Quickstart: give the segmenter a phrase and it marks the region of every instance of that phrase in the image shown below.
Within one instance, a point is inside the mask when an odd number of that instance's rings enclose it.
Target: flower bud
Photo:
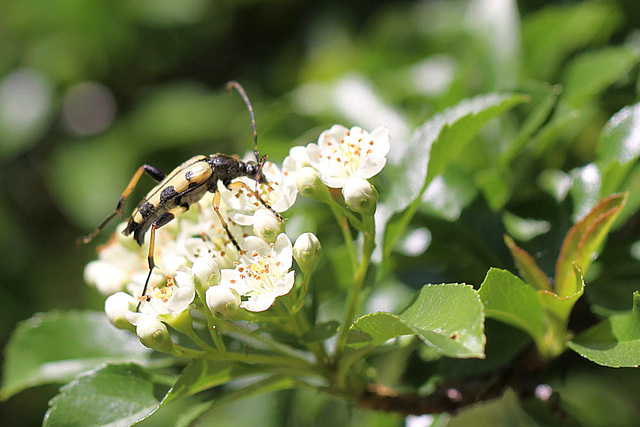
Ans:
[[[221,316],[225,316],[230,312],[238,308],[241,302],[241,298],[237,292],[229,287],[217,285],[218,286],[211,286],[206,292],[205,296],[206,302],[209,308],[213,313]]]
[[[105,312],[108,319],[117,329],[134,330],[133,326],[129,321],[126,316],[127,311],[128,312],[134,311],[136,307],[135,299],[130,295],[124,292],[118,292],[108,297],[105,301]]]
[[[173,351],[173,343],[167,328],[165,324],[161,322],[154,317],[138,313],[133,314],[139,314],[139,316],[129,316],[130,319],[134,320],[132,323],[136,324],[136,333],[138,336],[141,343],[147,347],[156,350],[169,353]]]
[[[253,228],[255,235],[259,237],[267,243],[274,243],[278,235],[284,231],[284,222],[280,221],[269,209],[263,207],[257,210],[254,214],[254,219]]]
[[[296,183],[299,193],[307,197],[317,201],[323,202],[327,200],[331,197],[327,186],[323,183],[318,175],[318,173],[314,168],[307,166],[298,171],[296,179]]]
[[[194,277],[196,277],[205,288],[209,286],[218,284],[220,279],[220,268],[213,258],[206,256],[200,256],[194,260],[191,271]]]
[[[353,178],[347,180],[342,190],[346,205],[353,211],[366,215],[371,215],[375,212],[378,196],[377,189],[366,180],[361,178]]]
[[[293,249],[293,255],[297,263],[305,275],[311,274],[316,268],[322,252],[322,247],[317,237],[312,233],[302,233],[296,240]]]

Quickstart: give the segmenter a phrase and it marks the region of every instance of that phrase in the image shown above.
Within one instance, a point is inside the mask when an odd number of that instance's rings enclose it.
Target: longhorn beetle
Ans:
[[[148,285],[154,266],[155,231],[188,210],[190,206],[198,201],[208,192],[214,193],[212,206],[231,241],[240,253],[242,250],[230,231],[226,222],[219,211],[220,195],[218,188],[218,180],[229,190],[244,188],[281,221],[284,219],[253,190],[242,181],[234,181],[234,179],[245,176],[259,183],[269,183],[262,172],[267,156],[259,157],[256,125],[253,109],[246,93],[242,86],[236,81],[230,81],[227,85],[227,90],[236,89],[242,97],[250,114],[253,133],[255,161],[241,161],[234,157],[219,153],[207,156],[197,155],[186,161],[166,175],[155,167],[145,164],[138,169],[121,195],[114,212],[90,234],[78,239],[79,243],[90,243],[110,221],[118,214],[122,215],[125,202],[144,172],[159,182],[142,200],[133,212],[123,233],[126,237],[132,233],[138,245],[142,246],[146,231],[151,227],[148,261],[149,270],[137,308],[138,311],[141,303],[145,298]]]

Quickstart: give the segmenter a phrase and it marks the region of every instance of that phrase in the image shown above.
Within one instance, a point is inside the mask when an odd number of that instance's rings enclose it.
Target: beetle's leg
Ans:
[[[234,181],[226,187],[231,190],[234,189],[238,189],[243,188],[250,192],[250,194],[254,196],[261,204],[272,212],[276,217],[280,221],[284,221],[283,217],[270,206],[267,202],[263,200],[259,194],[251,189],[247,184],[242,181]]]
[[[214,210],[219,218],[219,219],[229,238],[234,245],[240,253],[244,253],[243,252],[239,245],[230,231],[226,222],[219,211],[219,208],[221,196],[220,192],[217,189],[214,194],[212,205]]]
[[[165,225],[178,216],[187,211],[188,208],[182,206],[178,206],[164,213],[153,222],[151,228],[149,245],[148,258],[147,256],[149,270],[136,310],[139,311],[140,305],[145,299],[149,302],[149,299],[145,297],[152,272],[155,267],[154,257],[155,245],[155,235],[157,229]]]
[[[122,214],[124,206],[126,200],[133,190],[143,173],[144,171],[155,180],[159,182],[165,178],[165,174],[155,167],[145,164],[138,169],[121,195],[116,208],[114,212],[105,220],[90,234],[77,239],[77,243],[88,243],[92,241],[113,218],[119,214]]]

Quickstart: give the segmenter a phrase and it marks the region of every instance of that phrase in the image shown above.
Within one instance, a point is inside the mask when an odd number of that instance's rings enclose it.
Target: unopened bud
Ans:
[[[299,192],[304,196],[320,202],[325,202],[331,197],[327,186],[323,183],[318,175],[318,173],[314,168],[307,166],[298,171],[296,179],[296,184]]]
[[[372,215],[375,211],[378,198],[378,193],[374,186],[370,184],[367,180],[360,178],[353,178],[347,180],[342,190],[346,205],[355,212],[367,215]]]
[[[209,286],[218,284],[220,279],[220,268],[213,258],[206,256],[200,256],[194,260],[191,271],[194,277],[196,277],[205,288]]]
[[[173,343],[167,328],[165,324],[153,317],[139,313],[131,313],[139,316],[128,316],[136,326],[136,333],[138,336],[141,343],[147,347],[156,350],[169,353],[173,351]]]
[[[205,297],[207,305],[212,312],[223,317],[240,306],[241,299],[238,293],[229,287],[217,285],[218,286],[211,286],[206,292]]]
[[[296,240],[293,249],[293,255],[302,272],[306,275],[311,274],[316,269],[322,252],[322,247],[317,237],[312,233],[302,233]]]
[[[278,235],[284,231],[284,222],[279,220],[269,209],[263,207],[257,210],[254,214],[254,220],[253,227],[255,235],[259,237],[267,243],[274,243]]]
[[[136,310],[136,305],[135,299],[130,295],[124,292],[118,292],[108,297],[105,301],[105,312],[108,319],[117,329],[134,330],[133,326],[126,317],[126,313]]]

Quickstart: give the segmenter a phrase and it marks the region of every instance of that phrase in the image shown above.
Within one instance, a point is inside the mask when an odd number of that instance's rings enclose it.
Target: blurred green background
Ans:
[[[95,256],[95,245],[77,246],[74,239],[90,231],[109,214],[135,169],[144,162],[168,171],[191,155],[221,152],[239,155],[252,148],[250,121],[239,95],[226,93],[223,85],[232,79],[242,82],[255,108],[261,153],[280,163],[292,145],[311,143],[321,131],[336,123],[370,128],[387,123],[394,138],[404,138],[429,116],[469,96],[497,90],[517,90],[531,80],[561,83],[564,65],[574,55],[589,48],[626,44],[640,50],[640,3],[635,0],[581,2],[529,0],[513,1],[450,0],[344,2],[337,0],[318,2],[244,0],[240,1],[176,0],[7,0],[0,3],[0,347],[4,346],[15,324],[42,310],[102,309],[103,297],[82,282],[83,265]],[[637,74],[630,73],[626,79],[615,83],[590,110],[589,123],[543,161],[567,169],[592,160],[596,138],[607,118],[624,106],[637,101]],[[0,425],[39,425],[56,386],[28,390],[0,404]],[[438,270],[435,280],[480,283],[489,263],[472,266],[460,277],[446,269]],[[292,403],[275,395],[267,406],[267,414]],[[145,178],[129,203],[129,210],[152,183]],[[283,425],[277,417],[261,425]],[[390,415],[388,423],[397,424],[403,419]]]

